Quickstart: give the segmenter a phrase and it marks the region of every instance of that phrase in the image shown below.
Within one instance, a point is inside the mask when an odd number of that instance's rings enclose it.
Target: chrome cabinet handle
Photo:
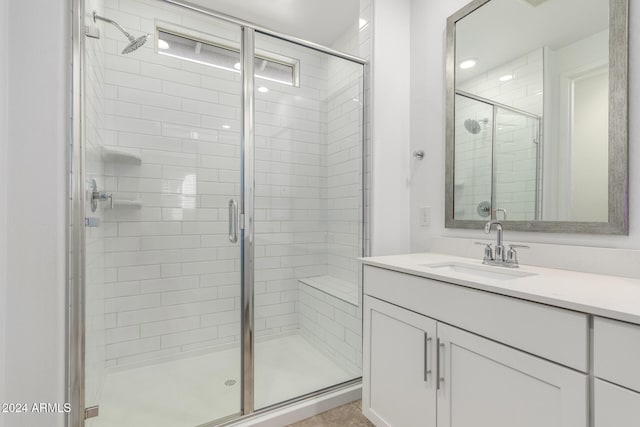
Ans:
[[[238,204],[234,199],[230,199],[228,207],[229,215],[229,241],[232,243],[237,243],[238,239]]]
[[[432,338],[428,337],[428,335],[426,331],[424,334],[424,382],[428,384],[428,375],[431,374],[431,370],[429,369],[428,356],[428,343],[431,342]]]
[[[441,348],[443,353],[445,345],[445,344],[440,342],[440,340],[438,337],[437,342],[437,354],[436,365],[437,371],[436,369],[437,381],[437,390],[440,390],[441,386],[441,382],[444,382],[444,378],[441,374],[441,358],[442,360],[441,352]]]
[[[437,380],[436,385],[436,389],[439,390],[440,388],[440,340],[438,337],[436,343],[437,348],[436,355],[436,376]]]

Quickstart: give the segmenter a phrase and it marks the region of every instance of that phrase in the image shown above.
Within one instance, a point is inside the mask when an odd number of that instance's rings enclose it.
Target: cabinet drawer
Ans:
[[[438,281],[370,266],[364,266],[364,293],[452,325],[584,372],[588,371],[588,323],[586,314],[530,302]]]
[[[640,394],[597,379],[595,381],[595,406],[594,410],[595,422],[595,427],[637,427],[640,416]]]
[[[598,317],[596,317],[594,323],[594,375],[605,380],[627,387],[640,392],[640,326]]]

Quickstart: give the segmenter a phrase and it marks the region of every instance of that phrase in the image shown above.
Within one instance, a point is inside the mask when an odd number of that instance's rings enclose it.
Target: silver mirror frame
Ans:
[[[609,0],[610,21],[609,32],[609,181],[608,222],[544,221],[504,221],[505,229],[520,231],[565,233],[604,234],[628,235],[628,55],[628,7],[628,0]],[[455,98],[455,50],[456,22],[492,0],[474,0],[447,19],[446,40],[446,136],[445,221],[445,228],[481,229],[485,222],[480,220],[455,220],[454,212]]]

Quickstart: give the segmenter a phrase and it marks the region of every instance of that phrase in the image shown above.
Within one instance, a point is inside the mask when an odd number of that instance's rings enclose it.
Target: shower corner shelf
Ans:
[[[140,155],[138,154],[121,148],[109,146],[102,146],[102,157],[105,162],[110,162],[127,164],[140,165],[142,161]]]
[[[139,209],[142,208],[142,200],[138,199],[119,199],[115,198],[113,202],[114,207],[130,207]]]

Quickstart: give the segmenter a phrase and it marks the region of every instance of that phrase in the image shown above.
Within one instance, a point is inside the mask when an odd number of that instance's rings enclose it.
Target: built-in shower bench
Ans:
[[[355,306],[359,306],[358,287],[356,283],[353,283],[327,275],[298,279],[301,284],[304,284],[344,301]]]

